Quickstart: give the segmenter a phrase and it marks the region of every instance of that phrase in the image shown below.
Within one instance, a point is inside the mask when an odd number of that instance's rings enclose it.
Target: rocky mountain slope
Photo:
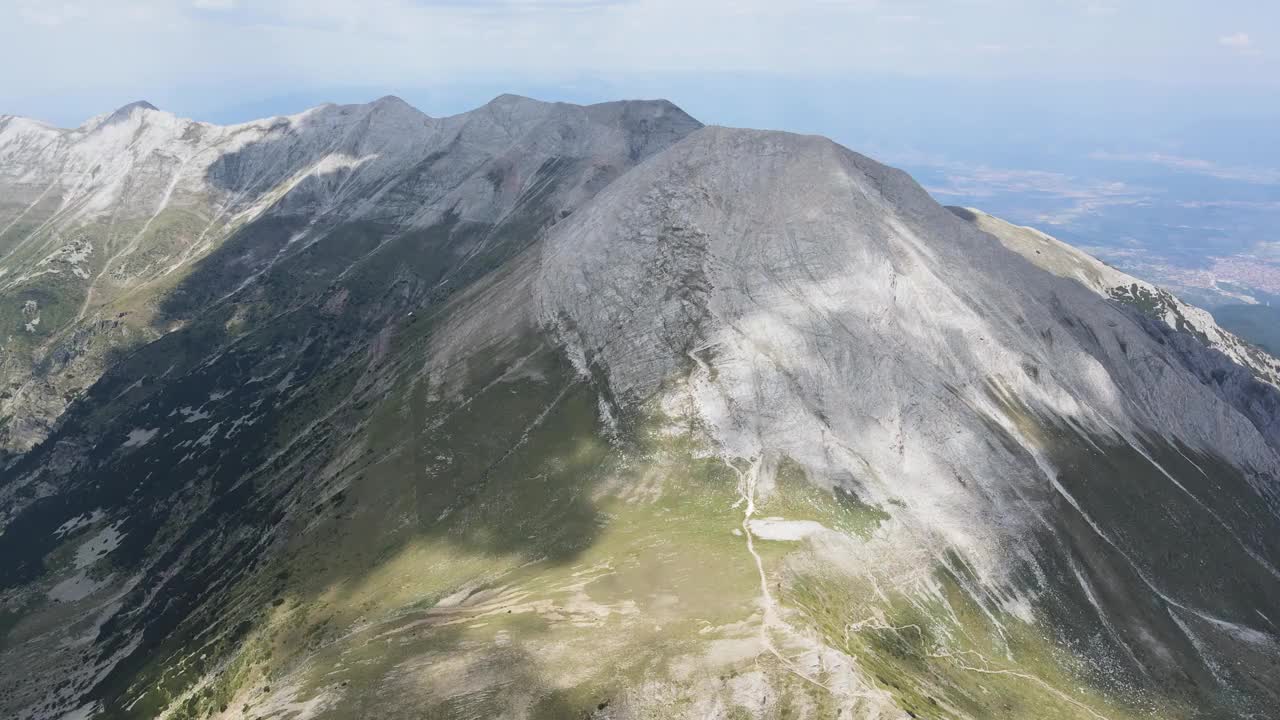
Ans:
[[[1091,256],[1033,228],[1016,226],[975,209],[951,207],[952,212],[977,224],[979,228],[997,237],[1005,245],[1040,267],[1060,276],[1074,279],[1104,296],[1129,305],[1172,330],[1191,335],[1237,364],[1249,369],[1259,378],[1273,385],[1280,383],[1280,361],[1221,328],[1209,312],[1181,301],[1167,291],[1115,269]]]
[[[364,106],[322,106],[297,115],[223,127],[176,118],[144,102],[133,103],[73,130],[60,130],[21,118],[0,116],[0,323],[4,324],[0,450],[23,452],[42,439],[70,399],[94,382],[111,360],[177,327],[288,256],[305,251],[334,226],[378,227],[379,231],[431,227],[449,212],[468,222],[494,224],[551,189],[556,176],[574,172],[576,185],[557,188],[553,204],[572,208],[631,164],[698,125],[670,106],[615,103],[581,108],[503,96],[473,113],[433,119],[391,96]],[[529,218],[531,226],[549,218]],[[221,255],[203,262],[217,248]]]
[[[821,138],[703,126],[664,101],[571,106],[504,96],[469,114],[434,120],[393,99],[224,128],[183,121],[137,104],[68,132],[5,118],[0,138],[6,196],[2,304],[16,310],[5,344],[9,459],[0,478],[0,709],[16,717],[1004,718],[1269,717],[1280,697],[1280,436],[1276,362],[1218,328],[1209,316],[1043,235],[972,211],[942,208],[907,176]]]

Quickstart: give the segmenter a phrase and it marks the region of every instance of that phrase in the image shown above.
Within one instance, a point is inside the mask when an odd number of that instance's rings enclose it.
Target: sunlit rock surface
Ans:
[[[10,191],[0,209],[0,300],[6,303],[7,461],[0,479],[0,710],[12,717],[437,718],[1008,718],[1269,717],[1280,697],[1280,513],[1276,361],[1217,328],[1208,315],[1035,231],[937,203],[907,176],[819,137],[705,127],[664,101],[574,106],[503,96],[469,114],[433,119],[392,98],[225,128],[188,122],[137,103],[71,131],[0,119],[0,180]]]

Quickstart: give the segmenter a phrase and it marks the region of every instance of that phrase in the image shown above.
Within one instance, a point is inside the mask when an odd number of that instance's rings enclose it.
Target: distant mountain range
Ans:
[[[1210,314],[1044,234],[968,208],[943,208],[907,175],[820,137],[704,126],[665,100],[577,106],[505,95],[462,115],[434,119],[393,97],[224,127],[180,119],[139,101],[71,130],[0,116],[0,447],[0,715],[19,718],[1169,718],[1268,717],[1280,699],[1280,361],[1218,326]]]

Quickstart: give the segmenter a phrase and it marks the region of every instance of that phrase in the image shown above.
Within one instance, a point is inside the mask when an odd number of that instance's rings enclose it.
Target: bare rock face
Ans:
[[[121,354],[170,330],[290,254],[309,247],[337,227],[360,222],[402,232],[431,227],[448,215],[464,222],[495,224],[506,220],[534,200],[546,200],[548,213],[567,213],[630,166],[699,125],[668,102],[623,102],[581,107],[504,95],[472,113],[433,119],[392,96],[361,106],[323,106],[295,115],[224,127],[177,118],[144,102],[132,103],[73,130],[56,129],[22,118],[0,116],[0,308],[0,386],[5,387],[0,414],[11,419],[0,431],[0,452],[24,452],[45,436],[70,399],[87,387]],[[274,237],[264,241],[255,234],[257,223],[272,223]],[[44,307],[41,323],[26,315],[32,302]],[[529,220],[530,230],[549,218]]]
[[[618,396],[647,397],[679,367],[712,359],[725,411],[736,408],[742,417],[706,417],[741,439],[722,439],[743,456],[760,453],[759,437],[779,437],[758,423],[795,403],[796,414],[777,421],[809,444],[814,434],[845,422],[846,442],[875,433],[907,463],[913,440],[925,454],[967,425],[976,439],[989,434],[982,423],[995,413],[993,394],[1010,395],[1033,412],[1052,414],[1095,433],[1123,438],[1143,428],[1203,450],[1226,449],[1260,471],[1274,472],[1274,451],[1238,408],[1223,402],[1198,377],[1151,362],[1168,350],[1119,307],[1074,281],[1063,282],[941,208],[908,177],[819,138],[708,127],[630,173],[557,231],[544,247],[540,283],[544,323],[563,323],[569,342],[581,342],[581,353],[597,359]],[[1188,332],[1211,332],[1221,348],[1229,336],[1197,312]],[[805,414],[818,424],[798,427]]]
[[[139,102],[67,131],[9,117],[0,126],[0,302],[4,333],[8,461],[0,475],[0,710],[15,717],[994,718],[1263,717],[1275,706],[1280,648],[1280,399],[1276,361],[1219,329],[1206,314],[1044,235],[973,211],[942,208],[908,176],[821,138],[705,126],[663,100],[575,106],[504,95],[464,115],[433,119],[394,97],[225,128],[181,120]]]
[[[1074,279],[1103,296],[1130,306],[1170,330],[1193,336],[1202,344],[1216,351],[1235,364],[1247,368],[1262,381],[1275,385],[1280,381],[1280,363],[1274,358],[1242,341],[1219,327],[1207,311],[1182,302],[1167,291],[1121,272],[1097,259],[1033,228],[1016,226],[975,209],[950,207],[953,213],[973,223],[1034,264],[1059,276]]]

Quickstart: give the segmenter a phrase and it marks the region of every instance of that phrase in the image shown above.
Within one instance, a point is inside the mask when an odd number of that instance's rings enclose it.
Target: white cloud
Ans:
[[[1113,153],[1102,151],[1090,153],[1089,158],[1097,160],[1153,164],[1173,170],[1212,177],[1217,179],[1261,185],[1280,185],[1280,169],[1221,165],[1207,160],[1156,152],[1148,153]]]
[[[1148,191],[1119,181],[1101,180],[1086,180],[1053,171],[995,168],[984,166],[968,167],[956,164],[947,164],[946,185],[930,189],[938,194],[974,197],[990,197],[1000,194],[1037,194],[1064,199],[1087,200],[1106,197],[1113,198],[1133,198],[1145,195]]]
[[[0,111],[23,110],[18,103],[63,104],[95,94],[105,98],[153,97],[207,87],[209,104],[233,105],[245,98],[305,92],[309,88],[375,87],[378,91],[495,80],[514,88],[523,79],[539,85],[671,74],[724,73],[806,77],[891,76],[979,79],[1162,80],[1275,87],[1280,80],[1279,58],[1256,51],[1262,37],[1250,37],[1248,46],[1216,44],[1224,30],[1206,33],[1202,27],[1162,21],[1144,3],[1098,0],[771,0],[238,0],[0,0],[0,45],[13,57],[40,57],[39,70],[14,62],[0,68]],[[1273,27],[1280,12],[1254,0],[1250,9],[1224,10],[1216,20],[1226,29]],[[1243,74],[1238,66],[1240,55],[1258,55],[1259,67]],[[1162,0],[1183,7],[1182,19],[1197,0]],[[1243,6],[1251,0],[1223,0]]]
[[[1180,207],[1191,209],[1222,209],[1239,210],[1280,211],[1280,201],[1219,200],[1190,200],[1177,203]]]
[[[941,202],[968,202],[989,203],[996,199],[1022,198],[1032,200],[1033,206],[1045,203],[1056,207],[1050,211],[1039,212],[1023,221],[1059,226],[1072,224],[1081,217],[1098,214],[1111,207],[1134,206],[1151,202],[1155,190],[1108,179],[1078,177],[1060,172],[1032,169],[1015,169],[966,164],[935,155],[908,152],[887,154],[886,160],[912,169],[914,175],[917,168],[929,168],[939,171],[940,177],[925,188]]]
[[[1223,46],[1242,53],[1249,53],[1253,48],[1252,39],[1247,33],[1241,32],[1231,33],[1218,38],[1219,44]]]
[[[19,14],[27,23],[48,27],[57,27],[86,16],[86,9],[78,3],[68,2],[59,3],[51,2],[49,3],[24,3],[19,6]]]

